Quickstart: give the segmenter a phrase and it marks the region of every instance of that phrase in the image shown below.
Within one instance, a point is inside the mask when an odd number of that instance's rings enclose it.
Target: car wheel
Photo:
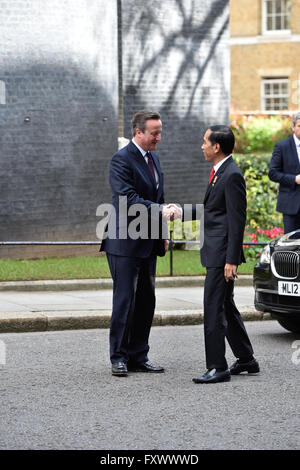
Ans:
[[[281,326],[287,330],[296,333],[300,333],[300,321],[292,320],[280,319],[278,321]]]

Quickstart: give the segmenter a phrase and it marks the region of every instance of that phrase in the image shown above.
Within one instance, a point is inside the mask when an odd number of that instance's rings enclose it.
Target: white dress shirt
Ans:
[[[294,140],[296,147],[299,161],[300,164],[300,140],[295,136],[297,135],[293,134]]]
[[[213,167],[215,171],[215,175],[216,174],[218,170],[224,162],[232,156],[233,155],[230,155],[226,157],[220,161]]]

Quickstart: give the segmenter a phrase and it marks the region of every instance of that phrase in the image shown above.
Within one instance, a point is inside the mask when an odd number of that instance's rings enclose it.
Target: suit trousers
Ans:
[[[227,369],[228,365],[225,356],[225,339],[226,337],[232,350],[236,358],[250,358],[253,354],[253,350],[241,316],[234,302],[234,281],[230,281],[226,282],[224,275],[224,267],[207,268],[204,290],[204,328],[206,359],[207,369],[219,368],[222,369]]]
[[[283,214],[284,233],[288,233],[298,229],[300,229],[300,212],[294,215]]]
[[[107,258],[113,281],[113,306],[110,327],[110,358],[112,363],[123,361],[146,362],[149,349],[148,341],[155,308],[155,288],[156,254],[147,258],[136,258],[114,255],[107,253]]]

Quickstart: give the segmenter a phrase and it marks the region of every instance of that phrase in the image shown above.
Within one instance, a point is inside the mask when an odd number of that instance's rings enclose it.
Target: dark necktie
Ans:
[[[215,172],[214,168],[212,168],[209,179],[209,184],[210,184],[215,174]]]
[[[148,165],[154,180],[154,181],[156,185],[156,179],[155,175],[153,159],[150,153],[151,152],[147,152],[146,155],[148,158]]]

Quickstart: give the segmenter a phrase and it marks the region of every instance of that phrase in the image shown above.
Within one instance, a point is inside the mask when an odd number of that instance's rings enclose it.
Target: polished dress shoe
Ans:
[[[247,362],[239,362],[239,360],[238,360],[229,368],[231,375],[237,375],[243,372],[254,373],[258,373],[260,370],[258,362],[253,358],[251,361]]]
[[[229,369],[224,370],[222,371],[218,371],[215,369],[211,369],[206,372],[201,378],[193,378],[193,382],[196,383],[210,383],[227,382],[231,380],[231,377]]]
[[[164,368],[157,366],[155,366],[149,361],[140,363],[132,362],[128,362],[128,371],[133,372],[141,372],[158,373],[162,373],[164,372]]]
[[[128,371],[126,363],[120,361],[112,364],[112,375],[117,376],[127,376]]]

